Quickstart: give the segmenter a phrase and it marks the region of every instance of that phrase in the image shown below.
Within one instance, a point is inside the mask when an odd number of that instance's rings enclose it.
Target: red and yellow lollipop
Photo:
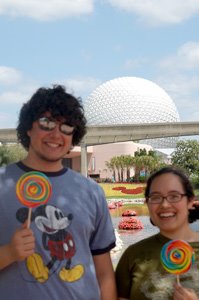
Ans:
[[[47,176],[44,174],[40,172],[35,171],[31,171],[24,174],[20,177],[16,185],[16,194],[20,202],[24,205],[28,207],[29,207],[29,216],[28,221],[29,219],[28,225],[30,221],[31,209],[47,202],[51,196],[52,190],[51,184]]]
[[[26,173],[20,177],[16,185],[16,193],[18,198],[21,203],[28,207],[35,207],[44,204],[48,201],[50,197],[52,192],[52,188],[50,183],[46,175],[40,172],[35,171],[31,171]]]
[[[190,244],[185,241],[181,240],[172,240],[167,243],[162,247],[161,254],[161,262],[166,271],[177,275],[182,274],[188,271],[194,263],[195,259],[195,254],[193,249]]]

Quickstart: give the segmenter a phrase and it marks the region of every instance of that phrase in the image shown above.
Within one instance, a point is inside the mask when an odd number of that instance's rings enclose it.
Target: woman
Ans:
[[[181,239],[187,241],[193,248],[195,252],[196,262],[199,261],[199,233],[192,230],[189,223],[197,219],[197,209],[193,211],[194,197],[193,187],[187,177],[179,170],[172,167],[165,167],[153,174],[148,180],[145,192],[145,196],[152,224],[158,227],[160,232],[135,244],[130,246],[123,254],[116,268],[116,276],[119,300],[124,300],[128,299],[133,300],[157,299],[170,300],[198,300],[199,290],[199,268],[195,265],[186,273],[180,276],[180,285],[176,284],[176,276],[167,272],[163,267],[161,263],[160,256],[161,250],[164,244],[173,239]],[[194,219],[191,219],[192,213],[194,214]]]

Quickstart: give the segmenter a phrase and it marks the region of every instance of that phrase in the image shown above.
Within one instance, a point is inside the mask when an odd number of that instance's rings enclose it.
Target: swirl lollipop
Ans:
[[[177,275],[177,279],[179,283],[179,274],[182,274],[186,272],[190,269],[193,264],[195,260],[195,254],[193,248],[186,242],[182,240],[172,240],[167,243],[162,247],[161,254],[161,262],[166,271]]]
[[[32,208],[46,203],[49,199],[51,195],[52,191],[52,188],[50,183],[46,175],[40,172],[35,171],[31,171],[24,174],[20,177],[16,185],[16,194],[20,202],[24,205],[28,207],[29,207],[29,219],[30,217]]]

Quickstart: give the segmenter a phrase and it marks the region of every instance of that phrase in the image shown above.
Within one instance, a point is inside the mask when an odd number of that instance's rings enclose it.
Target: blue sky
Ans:
[[[55,83],[65,84],[69,92],[73,91],[76,96],[81,96],[83,100],[97,87],[104,82],[118,77],[127,76],[143,77],[158,84],[168,93],[175,103],[182,121],[199,121],[199,0],[57,0],[0,0],[0,108],[0,128],[12,128],[16,126],[18,113],[22,103],[29,99],[35,90],[41,86],[49,86]]]

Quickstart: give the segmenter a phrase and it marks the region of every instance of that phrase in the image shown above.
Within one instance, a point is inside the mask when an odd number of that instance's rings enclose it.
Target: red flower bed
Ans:
[[[143,187],[138,187],[134,189],[128,189],[125,187],[115,187],[113,188],[112,189],[112,190],[116,190],[120,191],[125,194],[139,194],[143,193],[143,189],[144,191]]]
[[[126,189],[126,187],[115,187],[111,189],[114,190],[119,190],[117,191],[121,190],[122,191]]]
[[[120,222],[118,226],[119,229],[130,230],[132,230],[143,229],[144,227],[141,221],[138,219],[134,217],[130,217],[126,218],[123,218]]]
[[[116,207],[115,203],[109,203],[108,206],[109,209],[115,209]]]
[[[125,210],[122,214],[122,216],[127,216],[125,217],[132,216],[137,216],[137,212],[133,210]]]
[[[110,209],[114,209],[118,207],[121,207],[123,205],[122,201],[118,201],[114,202],[110,202],[108,205],[109,210]]]

